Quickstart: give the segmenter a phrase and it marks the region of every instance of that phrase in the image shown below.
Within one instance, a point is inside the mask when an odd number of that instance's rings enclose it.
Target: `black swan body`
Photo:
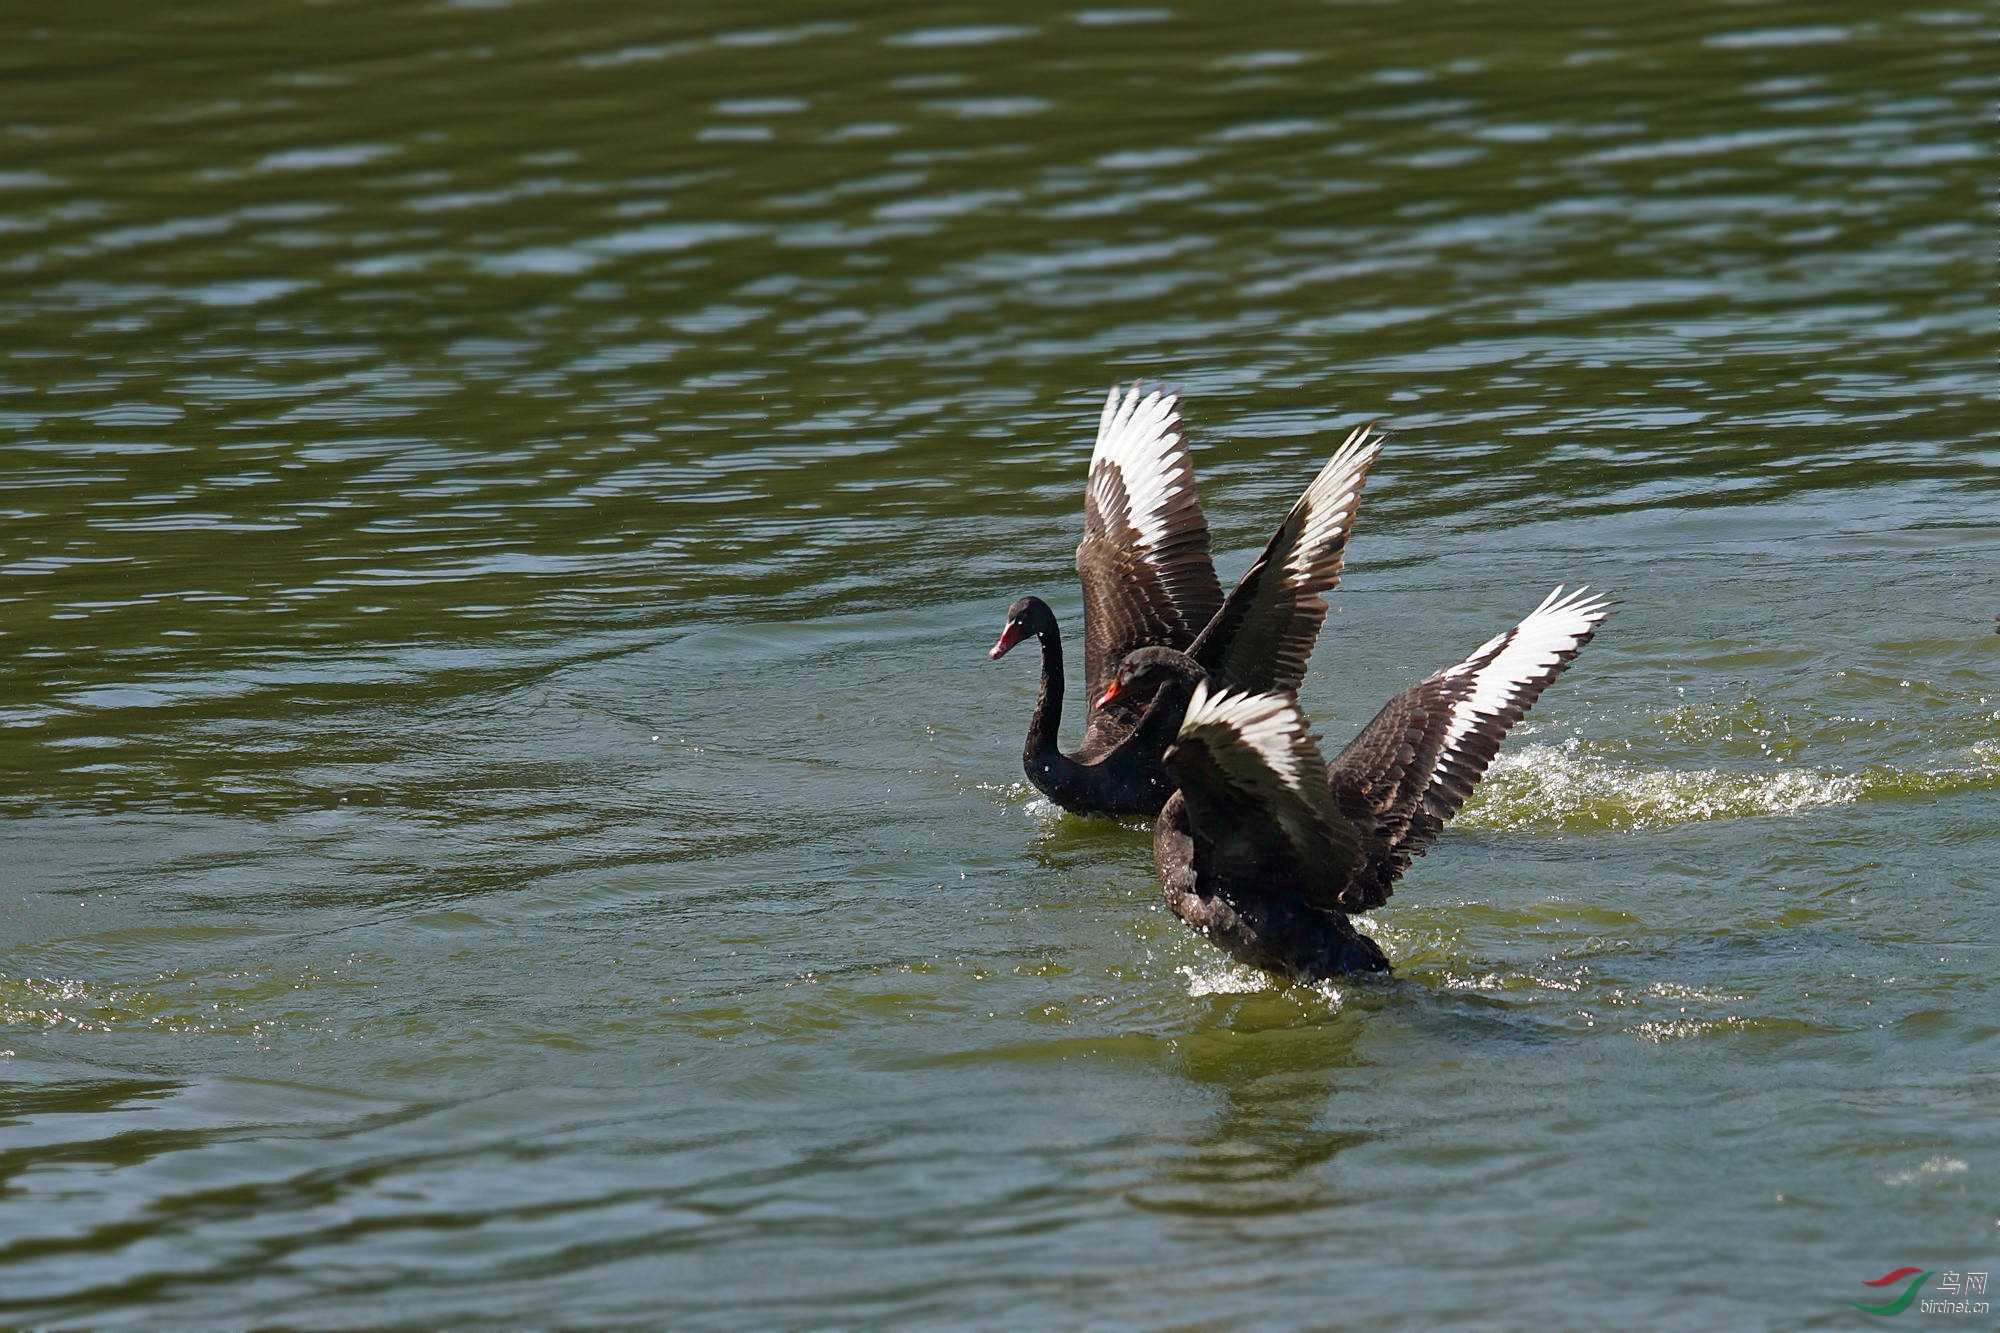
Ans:
[[[1395,696],[1329,764],[1291,692],[1243,692],[1219,687],[1186,655],[1156,649],[1130,655],[1113,680],[1186,700],[1176,738],[1162,759],[1179,788],[1157,817],[1154,842],[1156,863],[1169,909],[1240,961],[1297,981],[1315,981],[1350,972],[1388,970],[1388,958],[1349,918],[1383,904],[1413,857],[1424,853],[1481,779],[1508,731],[1591,638],[1611,604],[1582,590],[1556,589],[1532,614],[1467,657]]]
[[[1321,594],[1336,586],[1365,475],[1382,446],[1373,425],[1355,429],[1292,509],[1254,565],[1225,600],[1211,560],[1210,542],[1174,395],[1142,394],[1136,384],[1125,395],[1113,387],[1102,414],[1085,494],[1085,534],[1075,557],[1084,600],[1086,721],[1083,742],[1073,754],[1062,753],[1057,738],[1065,690],[1060,629],[1048,604],[1033,596],[1016,601],[989,656],[998,659],[1029,636],[1041,642],[1041,683],[1022,758],[1027,777],[1050,799],[1071,812],[1120,816],[1154,816],[1174,789],[1174,777],[1160,759],[1177,732],[1186,695],[1163,699],[1153,684],[1104,695],[1119,663],[1134,650],[1156,646],[1188,653],[1221,684],[1246,691],[1297,690],[1327,609]]]

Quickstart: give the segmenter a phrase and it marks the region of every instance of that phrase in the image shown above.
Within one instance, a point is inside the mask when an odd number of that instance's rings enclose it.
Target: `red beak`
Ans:
[[[1017,622],[1010,621],[1006,624],[1000,637],[988,654],[990,659],[1000,659],[1026,636],[1026,629]]]
[[[1108,685],[1096,702],[1095,707],[1101,709],[1116,698],[1121,690],[1118,682],[1115,677]]]

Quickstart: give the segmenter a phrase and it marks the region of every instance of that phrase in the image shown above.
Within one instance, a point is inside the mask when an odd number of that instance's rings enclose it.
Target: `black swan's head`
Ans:
[[[1041,599],[1031,595],[1022,597],[1010,607],[1001,635],[989,653],[989,659],[999,659],[1024,639],[1053,631],[1056,624],[1053,613]]]
[[[1164,647],[1154,646],[1137,649],[1125,656],[1096,704],[1099,709],[1125,694],[1152,694],[1171,687],[1190,697],[1195,684],[1206,678],[1204,668],[1184,652]]]

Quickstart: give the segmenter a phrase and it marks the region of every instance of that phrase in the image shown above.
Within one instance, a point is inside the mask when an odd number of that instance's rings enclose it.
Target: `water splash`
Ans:
[[[1061,807],[1045,796],[1037,794],[1020,807],[1025,816],[1038,824],[1049,825],[1059,821],[1064,813]]]
[[[1794,814],[1817,807],[1843,805],[1870,798],[1937,794],[2000,786],[2000,742],[1982,741],[1967,748],[1956,766],[1931,770],[1906,770],[1878,765],[1847,774],[1802,767],[1671,769],[1608,759],[1589,753],[1574,739],[1561,745],[1527,745],[1499,757],[1460,822],[1465,826],[1512,831],[1655,829],[1720,819]]]
[[[1967,1173],[1970,1169],[1969,1164],[1961,1159],[1945,1156],[1934,1156],[1927,1159],[1914,1168],[1893,1173],[1885,1178],[1885,1183],[1896,1186],[1925,1183],[1940,1184],[1950,1177]]]
[[[1181,966],[1175,970],[1187,979],[1190,999],[1220,994],[1248,994],[1277,987],[1279,983],[1271,974],[1223,959],[1219,959],[1211,963]]]

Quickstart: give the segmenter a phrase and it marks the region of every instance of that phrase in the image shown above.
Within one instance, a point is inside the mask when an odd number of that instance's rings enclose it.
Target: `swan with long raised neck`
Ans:
[[[1013,604],[990,656],[997,659],[1031,636],[1041,645],[1041,684],[1023,752],[1023,768],[1032,783],[1058,805],[1077,813],[1148,817],[1161,809],[1176,781],[1161,759],[1180,724],[1178,706],[1154,709],[1154,684],[1104,694],[1120,661],[1137,649],[1156,646],[1186,653],[1223,686],[1250,691],[1297,689],[1327,612],[1323,594],[1337,585],[1365,474],[1382,447],[1373,424],[1355,429],[1292,508],[1252,567],[1224,599],[1211,559],[1208,526],[1197,496],[1175,395],[1141,392],[1137,384],[1122,395],[1114,386],[1103,410],[1085,494],[1085,532],[1075,560],[1083,591],[1086,716],[1082,745],[1064,754],[1057,739],[1065,691],[1062,641],[1055,615],[1040,597],[1023,597]]]

